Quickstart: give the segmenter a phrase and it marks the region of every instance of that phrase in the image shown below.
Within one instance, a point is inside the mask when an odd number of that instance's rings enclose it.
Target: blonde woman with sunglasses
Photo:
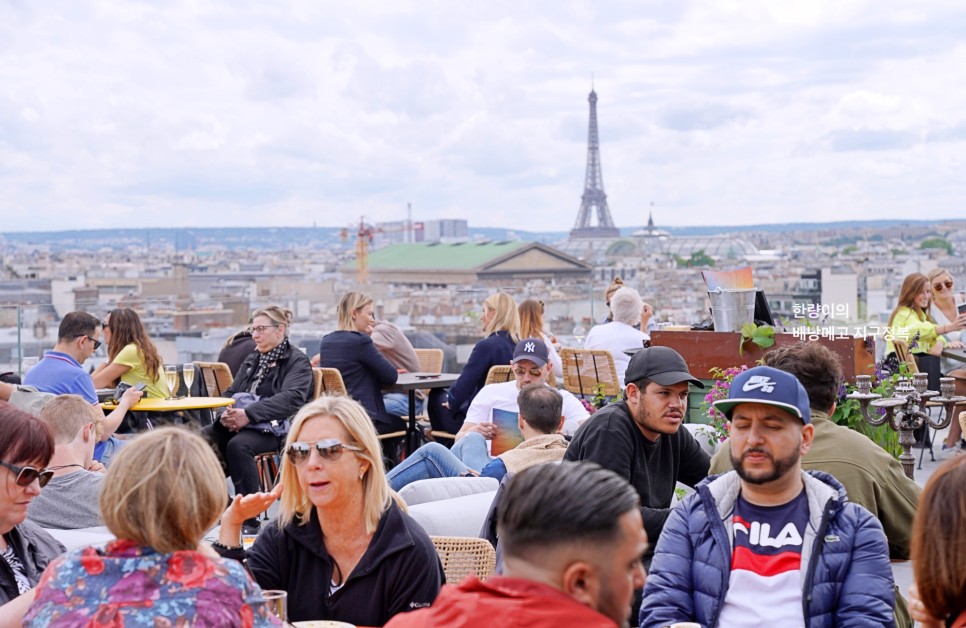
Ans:
[[[336,620],[364,626],[382,626],[395,614],[427,606],[435,599],[443,580],[442,568],[432,542],[419,525],[405,513],[405,507],[388,485],[376,431],[362,405],[347,397],[325,395],[301,409],[294,420],[285,445],[279,485],[271,492],[236,497],[222,517],[218,541],[212,545],[223,556],[245,561],[261,588],[287,590],[289,621]],[[280,496],[279,519],[264,528],[248,552],[241,547],[240,536],[242,522],[263,512]]]
[[[966,295],[962,292],[956,292],[952,276],[946,269],[936,268],[927,275],[933,297],[930,309],[930,313],[941,329],[949,330],[943,334],[948,342],[947,347],[954,349],[963,349],[963,329],[966,325],[966,314],[960,314],[959,308],[966,302]],[[966,363],[949,358],[942,358],[941,369],[944,375],[955,378],[955,395],[966,395]],[[940,455],[945,457],[962,451],[962,429],[958,421],[953,421]]]

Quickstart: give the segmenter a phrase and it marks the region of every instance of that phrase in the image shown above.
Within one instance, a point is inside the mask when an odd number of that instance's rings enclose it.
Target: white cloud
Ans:
[[[640,225],[652,200],[659,225],[723,224],[839,218],[960,217],[964,191],[960,155],[966,136],[966,90],[958,79],[966,62],[966,45],[959,43],[966,13],[957,2],[874,2],[867,0],[776,3],[766,0],[721,0],[705,2],[557,1],[469,3],[371,0],[352,3],[217,1],[0,3],[0,213],[4,230],[166,225],[343,225],[363,214],[374,220],[399,219],[412,201],[415,218],[462,217],[479,226],[567,230],[575,218],[582,188],[586,151],[587,95],[593,74],[597,93],[604,181],[617,224]]]

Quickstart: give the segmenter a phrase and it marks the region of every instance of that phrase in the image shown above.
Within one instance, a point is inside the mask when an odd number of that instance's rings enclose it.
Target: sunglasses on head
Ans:
[[[293,442],[286,450],[286,454],[290,462],[295,465],[299,465],[307,461],[314,446],[314,448],[320,458],[324,461],[330,462],[338,460],[341,456],[344,450],[359,452],[364,451],[363,448],[352,445],[343,444],[336,439],[325,439],[314,443],[304,442]]]
[[[943,288],[948,289],[952,289],[954,284],[952,280],[947,280],[944,282],[940,282],[933,284],[933,289],[938,292],[943,290]]]
[[[43,469],[41,470],[28,466],[23,467],[0,461],[0,465],[10,470],[16,474],[16,485],[23,487],[29,486],[34,480],[38,480],[42,489],[50,480],[55,473],[51,470]]]

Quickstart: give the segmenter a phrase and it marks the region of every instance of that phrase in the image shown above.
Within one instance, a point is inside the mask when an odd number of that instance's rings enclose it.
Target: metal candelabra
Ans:
[[[871,377],[867,375],[856,376],[856,391],[846,397],[859,400],[864,419],[873,426],[887,424],[899,434],[899,442],[903,450],[899,459],[908,478],[914,479],[915,458],[910,450],[915,442],[914,430],[927,426],[937,430],[946,428],[952,420],[956,404],[965,401],[966,397],[954,395],[955,378],[946,377],[940,378],[940,392],[927,390],[929,376],[925,373],[914,373],[911,381],[906,377],[899,379],[892,397],[883,398],[881,394],[871,393]],[[926,410],[928,402],[941,405],[945,411],[935,422]],[[876,410],[883,409],[885,413],[869,412],[870,405]]]

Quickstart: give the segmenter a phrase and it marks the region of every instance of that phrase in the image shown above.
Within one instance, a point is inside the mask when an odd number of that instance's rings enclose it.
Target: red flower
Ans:
[[[83,567],[89,575],[100,575],[104,570],[104,562],[103,560],[94,548],[87,548],[82,552],[81,563]]]
[[[215,565],[213,561],[195,551],[179,551],[174,553],[168,561],[167,579],[181,584],[187,588],[200,588],[215,573]]]

